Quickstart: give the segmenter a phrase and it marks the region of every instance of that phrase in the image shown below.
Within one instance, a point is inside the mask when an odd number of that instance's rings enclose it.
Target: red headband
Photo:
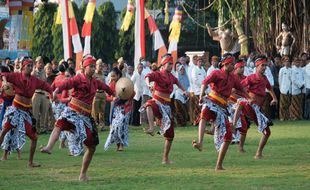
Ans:
[[[223,64],[221,65],[226,65],[230,63],[233,63],[235,59],[232,55],[231,57],[229,57],[225,59],[221,62]]]
[[[33,63],[32,59],[27,59],[23,61],[22,64],[22,68],[29,64],[32,64]]]
[[[162,64],[163,65],[164,65],[170,62],[172,63],[173,62],[173,58],[171,56],[167,56],[163,58],[161,62]]]
[[[236,69],[242,67],[246,66],[245,65],[244,61],[240,61],[236,63],[234,67]]]
[[[86,58],[83,62],[83,67],[86,67],[92,64],[96,64],[96,59],[93,58],[93,57],[90,57]]]
[[[267,62],[267,59],[266,59],[262,58],[264,59],[259,59],[256,61],[255,62],[255,66],[258,66],[262,64]]]

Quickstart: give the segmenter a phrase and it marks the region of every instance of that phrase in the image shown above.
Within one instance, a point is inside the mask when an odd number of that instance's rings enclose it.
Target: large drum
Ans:
[[[117,97],[123,100],[127,100],[133,96],[134,92],[134,85],[132,81],[129,78],[125,77],[121,77],[117,82],[115,88],[116,93],[116,97]]]

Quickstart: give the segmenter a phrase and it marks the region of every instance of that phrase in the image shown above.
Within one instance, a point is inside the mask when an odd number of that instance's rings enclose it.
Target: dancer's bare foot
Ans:
[[[221,171],[226,170],[222,167],[224,166],[216,166],[215,171]]]
[[[5,156],[3,156],[0,160],[2,161],[6,161],[8,158]]]
[[[40,151],[42,153],[44,153],[51,154],[51,150],[50,152],[46,147],[41,146]]]
[[[87,174],[80,174],[79,179],[79,181],[84,182],[88,181],[89,179],[90,178],[85,175]]]
[[[246,152],[243,148],[239,148],[239,152],[242,153],[246,153]]]
[[[155,133],[154,129],[148,128],[144,128],[144,133],[148,134],[152,136],[156,135],[155,134]]]
[[[263,155],[256,155],[255,154],[254,159],[263,159]]]
[[[162,163],[163,165],[167,165],[175,163],[174,162],[170,160],[163,160]]]
[[[36,163],[29,163],[28,166],[33,168],[38,167],[42,166],[41,165]]]
[[[192,143],[193,148],[198,149],[196,150],[202,151],[202,148],[200,143],[196,142],[196,140],[193,140]]]
[[[19,151],[21,150],[17,151],[18,155],[17,159],[20,160],[21,160],[21,151]]]
[[[123,144],[122,146],[121,144],[117,146],[117,151],[124,151],[124,149]]]

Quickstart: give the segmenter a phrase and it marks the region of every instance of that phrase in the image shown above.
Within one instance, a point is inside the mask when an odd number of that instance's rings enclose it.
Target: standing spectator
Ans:
[[[56,59],[53,59],[51,63],[52,65],[52,71],[54,74],[58,74],[59,70],[58,72],[58,61],[57,63]]]
[[[203,65],[203,61],[202,57],[199,57],[197,63],[197,64],[192,70],[191,76],[193,81],[193,85],[192,87],[195,97],[195,101],[193,101],[194,105],[194,110],[195,118],[193,118],[194,120],[194,125],[198,125],[200,116],[200,112],[201,108],[199,105],[199,98],[201,86],[202,82],[206,76],[206,72],[202,66]]]
[[[305,102],[304,106],[305,104],[304,111],[304,118],[308,120],[310,119],[310,61],[308,60],[307,59],[307,63],[305,67],[304,66],[305,76],[305,86],[306,90],[304,91],[306,91],[305,96]]]
[[[196,55],[193,56],[193,61],[190,63],[189,64],[188,72],[187,73],[189,77],[190,85],[190,90],[188,108],[188,112],[190,124],[194,125],[197,114],[196,116],[194,112],[195,107],[195,103],[196,97],[193,88],[193,80],[191,75],[192,71],[196,66],[197,64],[198,56]]]
[[[105,129],[105,122],[104,117],[105,113],[106,97],[105,93],[103,90],[97,89],[94,99],[92,103],[92,116],[95,120],[97,126],[98,125],[101,131],[104,131]],[[103,63],[102,59],[98,59],[96,62],[96,69],[94,74],[94,78],[104,83],[105,83],[105,77],[103,73]]]
[[[131,124],[135,126],[139,126],[140,124],[140,115],[139,108],[140,110],[143,94],[143,88],[144,78],[143,71],[143,67],[142,63],[140,63],[137,65],[137,69],[132,76],[131,79],[134,85],[134,89],[135,95],[133,99],[133,103],[132,118]]]
[[[41,133],[45,133],[47,130],[47,126],[45,126],[45,119],[48,109],[49,104],[49,100],[45,97],[47,97],[47,92],[41,89],[37,89],[34,94],[32,98],[32,110],[33,116],[36,120],[36,122],[35,126],[39,134]],[[44,64],[42,56],[38,56],[35,61],[35,67],[32,73],[30,74],[41,80],[46,81],[47,81],[46,74],[44,70]]]
[[[44,125],[48,131],[52,131],[55,121],[54,115],[53,113],[51,101],[49,101],[49,96],[46,96],[48,105],[47,111],[48,110],[46,113]],[[44,69],[46,76],[46,80],[51,86],[54,81],[56,76],[53,72],[52,68],[52,64],[51,63],[47,63],[44,68]]]
[[[303,111],[303,91],[305,83],[304,72],[302,68],[300,66],[300,60],[296,58],[293,62],[292,71],[292,98],[290,108],[290,115],[292,120],[297,120],[302,119]]]
[[[152,98],[152,95],[150,90],[146,84],[145,80],[143,80],[143,88],[142,105],[143,105],[149,100]],[[153,71],[150,69],[150,65],[148,65],[148,61],[147,63],[143,58],[142,60],[141,58],[140,63],[142,63],[143,67],[143,77],[144,77],[149,73]],[[148,124],[147,114],[144,112],[142,112],[140,116],[141,118],[141,124]]]
[[[186,102],[187,102],[188,98],[184,96],[184,94],[180,88],[177,88],[175,92],[175,101],[174,103],[176,111],[176,117],[178,124],[180,124],[182,126],[186,126],[186,125],[188,118]],[[176,62],[177,71],[177,75],[176,75],[179,82],[187,92],[188,92],[190,84],[189,83],[189,79],[184,67],[182,64],[177,64]]]
[[[130,79],[133,75],[134,71],[134,67],[131,65],[127,65],[127,70],[126,77]]]
[[[280,96],[280,103],[279,114],[279,118],[281,121],[285,120],[289,120],[290,116],[289,113],[289,109],[291,102],[291,96],[292,82],[291,80],[292,70],[290,67],[290,61],[288,56],[283,56],[282,60],[284,67],[281,68],[279,72],[279,78]]]
[[[20,62],[18,58],[16,58],[14,62],[14,72],[20,72],[21,71],[21,67]]]
[[[213,70],[218,70],[218,68],[219,58],[216,56],[212,56],[211,59],[211,65],[207,71],[207,75],[208,77]]]
[[[71,68],[75,69],[75,63],[74,63],[72,58],[68,58],[67,61],[67,62],[69,66],[69,68]],[[82,68],[82,67],[81,66],[81,68]]]

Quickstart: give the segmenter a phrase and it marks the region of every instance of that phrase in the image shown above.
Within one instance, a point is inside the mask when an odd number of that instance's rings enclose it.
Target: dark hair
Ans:
[[[0,65],[0,73],[10,72],[10,69],[8,67]]]
[[[71,76],[74,76],[76,73],[74,69],[70,67],[66,69],[66,72],[70,73]]]
[[[67,62],[65,61],[64,61],[58,66],[58,70],[61,72],[65,72],[66,70],[69,66]]]
[[[72,58],[69,58],[68,57],[67,62],[72,61],[73,63],[73,59]]]
[[[122,77],[122,73],[117,67],[113,67],[115,68],[112,68],[111,72],[113,72],[121,78]]]

